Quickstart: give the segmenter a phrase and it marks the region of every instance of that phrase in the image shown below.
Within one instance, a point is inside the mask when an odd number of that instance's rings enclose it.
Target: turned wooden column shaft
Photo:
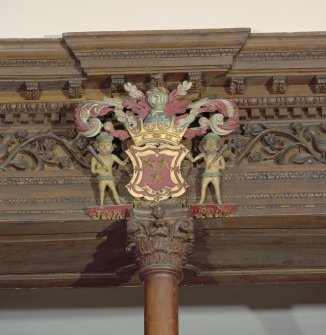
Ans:
[[[189,217],[187,209],[174,209],[167,212],[161,207],[157,206],[153,210],[147,209],[134,209],[134,218],[128,221],[128,250],[135,256],[137,264],[140,266],[140,278],[144,285],[145,303],[145,311],[144,315],[145,327],[145,335],[178,335],[178,285],[182,278],[182,266],[185,265],[188,255],[192,253],[193,243],[193,219]]]
[[[178,286],[180,277],[180,273],[166,269],[159,269],[156,271],[150,271],[145,275],[143,280],[144,286],[145,303],[144,320],[145,335],[178,335]]]

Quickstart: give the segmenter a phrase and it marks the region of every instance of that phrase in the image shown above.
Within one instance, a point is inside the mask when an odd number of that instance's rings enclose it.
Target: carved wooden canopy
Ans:
[[[188,99],[193,100],[206,97],[232,99],[240,110],[240,130],[226,138],[231,148],[225,159],[233,165],[224,173],[221,187],[223,201],[237,204],[238,209],[233,218],[210,218],[194,220],[195,230],[194,252],[184,270],[184,284],[208,284],[240,282],[326,281],[326,220],[326,32],[258,34],[246,29],[66,33],[57,39],[0,39],[0,287],[94,286],[105,285],[138,285],[137,268],[132,258],[127,252],[126,224],[125,220],[105,221],[91,221],[84,208],[96,204],[97,191],[95,179],[89,171],[89,157],[85,151],[91,140],[77,135],[74,126],[74,112],[78,103],[88,100],[97,100],[125,95],[123,84],[130,81],[143,91],[151,87],[164,86],[171,90],[184,80],[193,81]],[[192,191],[169,205],[182,205],[195,202],[198,196],[199,178],[203,167],[199,164],[193,168],[187,164],[182,168]],[[129,197],[124,187],[128,181],[128,174],[116,169],[120,194]],[[116,143],[119,152],[125,151],[129,143]]]

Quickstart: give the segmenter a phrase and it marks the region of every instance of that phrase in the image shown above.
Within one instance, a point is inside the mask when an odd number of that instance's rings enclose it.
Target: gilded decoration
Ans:
[[[133,166],[131,181],[125,186],[132,197],[158,202],[171,198],[179,197],[186,192],[188,184],[182,175],[181,166],[185,157],[194,162],[202,158],[206,164],[206,168],[202,178],[202,187],[200,203],[204,202],[205,194],[208,184],[213,184],[217,202],[221,205],[220,186],[221,171],[226,167],[222,154],[228,146],[219,147],[220,138],[229,134],[238,128],[239,122],[239,116],[237,107],[232,101],[220,99],[203,99],[193,102],[186,100],[187,91],[191,89],[193,83],[185,81],[170,93],[164,86],[155,86],[144,93],[131,83],[126,83],[124,87],[129,96],[125,99],[116,98],[109,98],[104,101],[87,102],[79,105],[76,111],[76,128],[81,135],[88,137],[93,137],[99,134],[114,137],[125,142],[130,136],[134,144],[130,145],[125,152],[130,159]],[[104,197],[102,184],[106,183],[111,190],[116,204],[122,204],[115,190],[112,169],[113,162],[126,165],[119,158],[101,161],[96,153],[92,152],[94,156],[92,160],[92,172],[98,174],[98,185],[100,193],[100,205],[103,206]],[[194,159],[190,153],[191,149],[180,143],[184,139],[189,140],[206,135],[202,144],[203,152]],[[94,168],[95,165],[105,167],[106,173],[102,173]],[[120,123],[117,127],[113,125]]]

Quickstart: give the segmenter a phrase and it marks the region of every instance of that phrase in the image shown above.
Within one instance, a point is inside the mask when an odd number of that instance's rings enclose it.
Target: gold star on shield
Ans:
[[[159,162],[162,167],[166,167],[167,169],[168,165],[168,160],[167,160],[164,158]]]
[[[145,165],[145,166],[150,167],[154,169],[155,161],[153,160],[147,159],[147,161],[144,161]]]
[[[153,182],[155,182],[160,181],[161,175],[162,174],[156,171],[155,173],[151,175],[151,176],[153,180]]]

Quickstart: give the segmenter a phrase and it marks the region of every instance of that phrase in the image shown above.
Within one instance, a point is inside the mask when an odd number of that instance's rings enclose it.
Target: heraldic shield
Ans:
[[[173,197],[177,197],[183,194],[188,186],[181,174],[181,163],[189,151],[187,148],[180,144],[176,145],[161,144],[160,146],[150,145],[148,144],[141,147],[137,146],[133,146],[126,151],[134,167],[132,179],[126,186],[131,195],[138,198],[143,197],[147,200],[155,201],[158,202]]]

